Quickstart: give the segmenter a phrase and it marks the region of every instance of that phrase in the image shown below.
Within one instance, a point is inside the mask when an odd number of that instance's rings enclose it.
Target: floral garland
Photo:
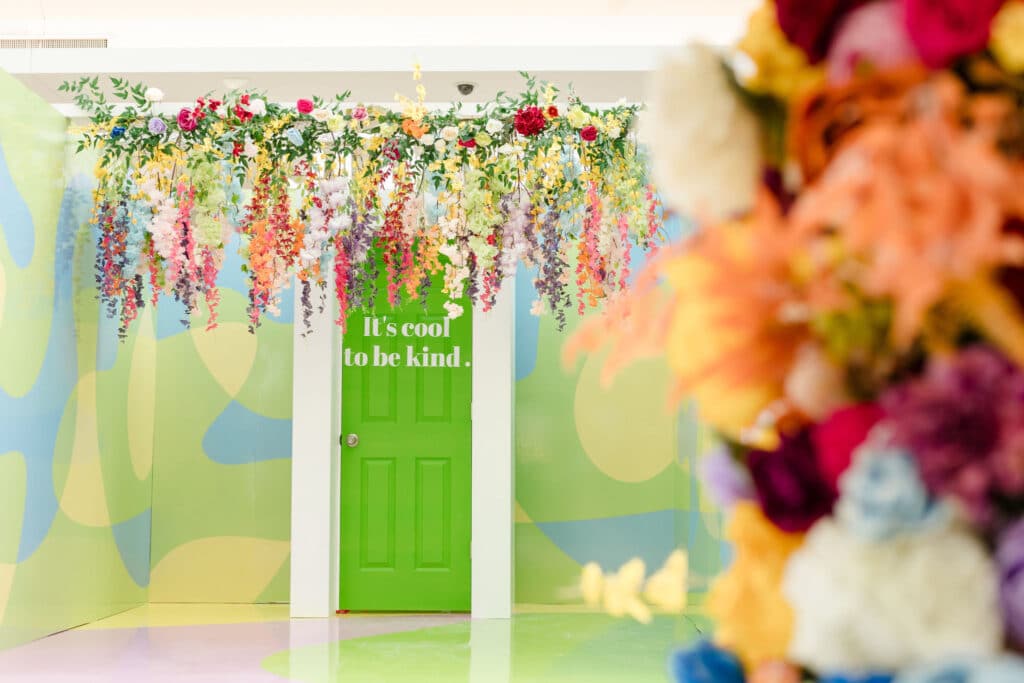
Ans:
[[[704,226],[684,242],[661,250],[634,290],[587,323],[567,348],[568,357],[613,343],[609,371],[638,356],[666,355],[680,394],[696,397],[703,418],[721,433],[722,448],[702,461],[704,484],[727,511],[727,537],[735,546],[734,562],[711,586],[705,608],[717,624],[714,638],[675,653],[669,667],[678,683],[1008,683],[1024,680],[1024,402],[1024,1],[1020,0],[769,0],[753,16],[736,52],[721,54],[700,44],[683,50],[659,71],[644,131],[652,151],[652,169],[667,202]],[[604,578],[594,566],[583,578],[583,596],[613,612],[648,617],[639,599],[643,565]]]
[[[312,295],[333,285],[342,327],[350,309],[372,307],[377,297],[377,270],[382,268],[390,305],[423,298],[431,287],[440,286],[449,297],[449,316],[461,315],[464,295],[485,310],[492,307],[505,278],[520,261],[538,268],[536,313],[551,311],[564,326],[566,309],[571,306],[569,264],[576,262],[579,312],[626,287],[630,246],[649,247],[661,238],[660,213],[647,179],[646,158],[630,131],[639,107],[623,104],[598,111],[571,94],[560,104],[556,87],[526,77],[526,91],[516,97],[502,93],[468,117],[456,106],[441,112],[427,111],[424,87],[417,82],[417,100],[399,97],[399,110],[346,104],[347,92],[332,100],[304,99],[283,107],[251,92],[232,92],[219,98],[204,96],[172,117],[154,111],[163,96],[159,90],[112,77],[112,101],[92,76],[61,85],[92,118],[77,147],[99,149],[94,224],[98,226],[97,279],[101,298],[109,314],[120,318],[122,337],[146,300],[143,289],[151,286],[153,303],[163,291],[184,304],[189,318],[206,306],[208,327],[216,327],[217,279],[227,241],[237,232],[249,285],[249,320],[253,330],[279,306],[282,289],[297,276],[305,325],[324,299]]]

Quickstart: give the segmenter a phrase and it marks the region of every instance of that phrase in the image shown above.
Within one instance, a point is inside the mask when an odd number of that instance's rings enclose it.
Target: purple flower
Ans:
[[[974,346],[953,357],[933,359],[923,377],[893,388],[882,397],[882,404],[894,442],[909,449],[918,462],[922,479],[934,494],[951,496],[958,500],[975,523],[987,527],[995,522],[994,499],[1024,495],[1024,373],[1006,358],[986,347]]]
[[[701,458],[698,463],[698,475],[701,482],[717,505],[724,508],[732,507],[736,502],[743,500],[754,500],[757,496],[749,474],[732,455],[727,447],[721,446]]]
[[[1017,645],[1024,645],[1024,519],[1005,530],[1000,538],[996,552],[996,561],[999,573],[1000,589],[1000,604],[1008,634]]]
[[[149,119],[147,127],[150,133],[156,135],[161,135],[167,131],[167,126],[161,117],[155,116]]]
[[[787,532],[805,532],[820,518],[830,513],[835,502],[836,495],[824,478],[818,466],[810,430],[804,429],[796,434],[784,437],[780,446],[775,451],[752,451],[748,456],[748,465],[761,506],[766,517],[780,529]]]

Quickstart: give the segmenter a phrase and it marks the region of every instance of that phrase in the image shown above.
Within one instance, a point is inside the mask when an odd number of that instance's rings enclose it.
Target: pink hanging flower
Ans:
[[[314,103],[308,99],[302,98],[297,101],[296,106],[297,111],[302,114],[308,114],[312,112],[314,108]]]
[[[177,118],[178,124],[180,129],[186,132],[194,131],[198,125],[198,120],[194,111],[188,108],[182,108],[179,112]]]

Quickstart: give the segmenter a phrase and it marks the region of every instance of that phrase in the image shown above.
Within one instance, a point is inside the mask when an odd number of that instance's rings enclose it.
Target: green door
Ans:
[[[446,318],[444,294],[435,290],[427,301],[394,310],[383,300],[373,315],[352,314],[343,342],[342,396],[340,608],[355,611],[470,611],[472,322],[470,305],[462,317],[452,320]]]

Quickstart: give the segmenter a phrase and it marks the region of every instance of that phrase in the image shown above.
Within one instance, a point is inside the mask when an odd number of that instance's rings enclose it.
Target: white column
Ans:
[[[495,306],[489,313],[474,312],[473,329],[472,470],[472,617],[508,619],[511,615],[513,582],[513,446],[514,374],[514,278],[507,278],[502,288]]]
[[[309,335],[303,336],[300,289],[295,296],[293,379],[291,536],[290,617],[326,617],[334,614],[337,604],[337,591],[339,475],[340,393],[340,363],[336,363],[339,335],[334,324],[334,306],[329,304],[321,314],[314,308]]]

